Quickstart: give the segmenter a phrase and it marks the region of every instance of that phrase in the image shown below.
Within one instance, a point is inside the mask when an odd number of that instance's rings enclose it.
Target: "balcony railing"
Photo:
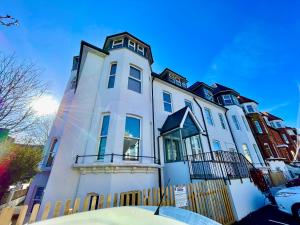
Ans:
[[[93,159],[96,161],[110,163],[116,162],[127,161],[145,162],[149,163],[160,164],[160,163],[159,159],[151,156],[141,156],[125,155],[117,154],[112,153],[112,154],[93,155],[76,155],[75,162],[75,164],[82,163],[84,163],[83,159],[84,160],[86,158]]]
[[[253,166],[244,156],[243,154],[235,152],[223,151],[216,151],[212,152],[204,153],[193,155],[189,155],[188,157],[190,173],[192,179],[203,179],[207,180],[212,179],[222,179],[226,180],[235,179],[250,178],[250,170]]]

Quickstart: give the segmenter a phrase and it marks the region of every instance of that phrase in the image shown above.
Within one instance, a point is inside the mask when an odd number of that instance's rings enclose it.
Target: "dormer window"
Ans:
[[[230,95],[223,95],[222,98],[223,96],[223,100],[225,105],[229,105],[233,104],[233,102]]]
[[[139,45],[138,44],[137,52],[143,55],[144,55],[144,47]]]
[[[124,39],[117,39],[119,40],[114,40],[113,43],[112,48],[115,48],[123,46],[123,43]]]
[[[181,86],[181,82],[179,78],[176,78],[175,83],[176,81],[176,85]]]
[[[203,90],[205,99],[212,101],[213,101],[213,96],[212,92],[205,88]]]
[[[169,81],[174,84],[175,84],[175,79],[173,77],[169,76]]]
[[[248,112],[250,113],[254,113],[255,111],[252,105],[247,105],[246,107]]]
[[[135,42],[134,42],[130,40],[128,42],[128,48],[133,49],[131,50],[135,50],[136,45]]]

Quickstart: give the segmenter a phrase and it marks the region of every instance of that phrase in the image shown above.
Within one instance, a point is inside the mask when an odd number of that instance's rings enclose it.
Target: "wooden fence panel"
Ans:
[[[53,214],[49,215],[51,208],[51,204],[47,203],[41,213],[41,220],[43,220],[73,213],[104,208],[114,207],[128,205],[151,205],[156,206],[160,203],[161,197],[164,194],[161,205],[171,206],[175,206],[174,186],[170,186],[163,188],[155,188],[118,193],[103,195],[89,195],[83,199],[83,204],[81,209],[80,206],[81,198],[76,198],[74,202],[73,208],[71,208],[71,201],[69,198],[65,203],[62,213],[62,201],[58,201],[53,205]],[[215,220],[223,224],[232,224],[235,220],[227,187],[223,180],[210,180],[196,183],[192,183],[185,185],[187,191],[188,205],[187,209]],[[0,218],[1,224],[10,224],[11,219],[15,208],[4,208],[0,214]],[[33,208],[28,223],[32,223],[36,221],[41,206],[37,203]],[[28,209],[27,205],[21,207],[18,219],[16,225],[22,225],[25,220],[25,216]]]

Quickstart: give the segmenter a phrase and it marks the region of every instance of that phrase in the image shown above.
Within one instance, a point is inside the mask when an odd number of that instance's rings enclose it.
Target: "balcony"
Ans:
[[[189,164],[190,175],[192,179],[205,179],[203,180],[218,179],[228,180],[235,179],[250,178],[250,169],[255,167],[245,158],[243,154],[235,152],[225,151],[215,151],[213,152],[204,153],[193,155],[187,156]]]
[[[159,159],[149,156],[134,156],[117,154],[111,153],[113,154],[93,155],[76,155],[74,165],[73,163],[73,168],[78,169],[82,172],[110,173],[143,173],[156,172],[158,168],[161,168],[160,164]]]

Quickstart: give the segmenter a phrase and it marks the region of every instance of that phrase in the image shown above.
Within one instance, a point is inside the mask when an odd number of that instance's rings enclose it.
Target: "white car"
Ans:
[[[279,191],[275,194],[275,199],[277,203],[279,210],[280,210],[289,214],[291,214],[296,217],[300,218],[300,186],[296,186],[298,187],[292,187],[283,189]]]
[[[154,215],[155,210],[156,212],[157,207],[153,206],[143,206],[131,207],[128,206],[124,207],[118,207],[102,209],[79,213],[69,215],[46,220],[35,223],[33,224],[40,225],[107,225],[188,225],[222,225],[217,222],[199,214],[186,210],[178,208],[167,206],[162,206],[159,211],[159,215]]]

